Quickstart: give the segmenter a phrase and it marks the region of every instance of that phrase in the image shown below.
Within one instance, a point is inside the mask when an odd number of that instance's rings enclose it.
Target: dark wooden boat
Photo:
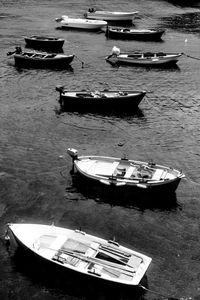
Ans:
[[[63,87],[59,86],[55,88],[60,93],[60,101],[61,107],[65,107],[67,109],[72,109],[77,111],[86,109],[89,110],[115,110],[119,109],[125,111],[136,108],[144,97],[146,93],[145,91],[121,90],[115,90],[89,91],[73,91],[67,90]]]
[[[106,57],[106,61],[110,62],[112,64],[118,63],[121,64],[125,64],[142,66],[149,67],[165,67],[174,66],[178,61],[178,60],[182,55],[182,53],[174,53],[154,52],[120,52],[120,49],[116,47],[113,47],[111,54]]]
[[[111,188],[122,189],[125,191],[131,190],[136,191],[143,191],[151,193],[158,192],[173,193],[177,188],[181,180],[185,176],[182,171],[177,170],[173,168],[161,165],[151,162],[147,162],[132,160],[125,158],[121,158],[102,156],[79,156],[77,150],[69,147],[67,151],[72,158],[74,171],[89,181],[98,183],[102,185],[110,186]]]
[[[153,40],[151,41],[161,40],[161,36],[164,34],[165,30],[147,29],[143,29],[125,28],[113,27],[107,26],[106,35],[108,38],[121,39],[125,39],[129,40],[133,39],[138,40]]]
[[[39,49],[46,49],[50,50],[52,49],[54,50],[58,50],[62,49],[63,45],[65,41],[66,40],[59,38],[55,37],[41,36],[33,35],[29,37],[27,36],[24,37],[25,42],[27,46],[27,47]]]
[[[68,55],[52,53],[41,53],[33,51],[31,52],[23,52],[20,47],[16,47],[16,50],[13,52],[8,52],[7,55],[14,55],[15,65],[18,67],[49,68],[65,68],[70,65],[74,58],[74,55]]]

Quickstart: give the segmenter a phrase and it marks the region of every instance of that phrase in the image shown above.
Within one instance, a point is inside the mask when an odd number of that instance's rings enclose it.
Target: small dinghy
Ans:
[[[18,67],[42,68],[65,68],[69,66],[73,60],[74,59],[74,55],[68,55],[52,53],[53,54],[47,53],[41,53],[33,51],[31,52],[22,51],[21,47],[16,47],[16,50],[13,52],[8,52],[7,54],[8,56],[12,55],[14,56],[15,64]]]
[[[112,50],[111,54],[106,57],[106,61],[110,62],[112,64],[125,64],[142,66],[151,67],[167,67],[176,65],[179,59],[182,55],[182,53],[173,53],[153,52],[120,52],[120,49],[114,46]]]
[[[128,187],[135,190],[145,190],[150,192],[163,191],[168,192],[166,193],[174,192],[178,186],[181,179],[186,176],[182,172],[172,168],[165,166],[156,164],[152,162],[146,162],[131,160],[124,158],[118,158],[103,156],[78,156],[78,151],[70,147],[67,151],[70,156],[72,157],[74,169],[78,174],[92,181],[95,181],[102,184],[118,188],[120,187],[124,189]]]
[[[107,22],[102,20],[90,20],[82,18],[69,18],[69,17],[64,15],[60,18],[56,18],[56,20],[59,24],[60,23],[62,29],[78,29],[95,31],[100,30],[106,26],[107,24]]]
[[[25,42],[27,47],[38,49],[59,50],[61,50],[65,41],[66,40],[59,38],[55,37],[41,36],[33,35],[29,37],[27,36],[24,37]]]
[[[110,21],[128,21],[132,21],[134,18],[138,13],[138,11],[127,12],[111,11],[100,10],[96,10],[93,8],[89,8],[89,10],[85,13],[85,17],[88,19],[92,19]]]
[[[145,41],[149,40],[153,41],[157,41],[161,40],[162,35],[164,34],[165,30],[147,29],[139,29],[127,28],[123,28],[113,27],[107,26],[106,35],[109,38],[118,39],[137,40],[141,40]]]
[[[150,264],[152,259],[145,255],[120,245],[116,242],[111,240],[109,241],[87,234],[84,231],[67,229],[51,225],[25,224],[8,224],[7,234],[10,238],[11,242],[14,239],[18,246],[37,257],[41,259],[62,270],[83,276],[89,280],[96,279],[108,283],[127,286],[138,286],[141,280],[145,274]]]
[[[118,110],[129,111],[137,107],[147,92],[143,91],[125,90],[107,90],[97,91],[99,90],[93,91],[73,91],[67,90],[61,86],[57,86],[56,89],[59,92],[60,96],[59,102],[60,100],[61,107],[68,109],[72,109],[77,111],[86,109],[89,110]]]

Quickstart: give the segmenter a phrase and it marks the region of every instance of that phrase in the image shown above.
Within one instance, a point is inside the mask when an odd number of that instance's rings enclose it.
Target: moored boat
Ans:
[[[112,64],[118,63],[121,64],[125,64],[142,66],[153,67],[162,67],[175,66],[182,54],[183,53],[174,53],[154,52],[121,52],[119,48],[115,47],[113,47],[111,54],[106,57],[106,61],[110,62]]]
[[[151,258],[143,254],[131,249],[118,244],[116,241],[109,241],[86,233],[80,230],[74,230],[58,227],[52,225],[28,224],[11,224],[8,224],[7,234],[10,236],[11,240],[14,239],[18,246],[25,250],[29,253],[49,263],[53,267],[55,265],[63,271],[69,272],[86,277],[90,280],[92,279],[122,286],[129,286],[131,287],[138,286],[141,280],[145,274],[151,262]]]
[[[33,36],[24,36],[25,44],[26,42],[27,47],[38,49],[59,50],[63,47],[65,40],[61,38],[45,36],[31,35]]]
[[[141,40],[145,41],[149,40],[153,41],[157,41],[161,40],[162,35],[164,34],[165,30],[153,29],[138,29],[130,28],[124,27],[126,28],[113,27],[107,26],[106,32],[106,36],[109,38],[118,39],[137,40]]]
[[[149,192],[164,191],[168,193],[173,193],[177,188],[179,184],[181,179],[186,176],[182,172],[172,168],[151,162],[146,162],[140,161],[130,160],[126,158],[119,158],[103,156],[79,156],[77,150],[72,148],[68,148],[67,153],[72,157],[74,170],[81,176],[94,182],[95,181],[100,184],[118,188],[120,187],[124,189],[129,188],[139,191],[144,190]]]
[[[8,52],[7,54],[8,56],[13,55],[14,57],[15,65],[18,67],[42,68],[66,68],[70,65],[74,58],[74,54],[68,55],[53,53],[42,53],[33,51],[27,52],[26,51],[22,51],[21,47],[16,47],[16,50],[12,52]]]
[[[126,12],[114,11],[100,10],[96,10],[93,8],[89,8],[89,10],[85,13],[85,17],[88,19],[92,19],[110,21],[132,21],[134,18],[138,13],[138,11]]]
[[[90,20],[82,18],[70,18],[67,16],[64,15],[60,18],[56,18],[56,20],[59,24],[60,23],[62,29],[78,29],[95,31],[96,30],[100,30],[107,25],[107,22],[102,20]]]
[[[72,109],[76,111],[85,109],[90,110],[104,110],[108,111],[113,110],[129,111],[137,107],[147,92],[143,91],[125,90],[104,90],[98,91],[100,90],[92,91],[72,91],[68,90],[61,86],[57,86],[56,89],[59,92],[60,96],[59,102],[60,100],[61,107],[65,107],[67,109]]]

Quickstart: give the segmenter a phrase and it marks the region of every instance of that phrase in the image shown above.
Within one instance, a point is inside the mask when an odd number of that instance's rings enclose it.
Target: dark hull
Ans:
[[[61,50],[63,46],[64,42],[64,40],[42,40],[38,39],[25,38],[25,40],[27,47],[38,49],[59,50]]]
[[[127,207],[131,208],[136,207],[142,210],[149,209],[160,209],[169,210],[177,208],[179,204],[178,204],[176,195],[175,191],[174,193],[153,192],[144,190],[139,191],[134,189],[128,188],[126,190],[122,190],[122,188],[117,188],[114,186],[104,186],[99,182],[95,182],[77,174],[72,175],[72,185],[75,190],[83,195],[82,199],[92,199],[98,203],[102,203],[103,202],[112,206],[116,206]]]
[[[82,98],[78,97],[70,97],[60,94],[60,103],[61,107],[67,109],[72,110],[79,111],[87,109],[88,110],[107,110],[111,111],[116,110],[126,111],[136,109],[142,100],[146,93],[142,92],[136,96],[132,96],[111,98],[96,98],[86,97]]]
[[[70,65],[74,58],[74,55],[60,59],[53,58],[49,59],[41,58],[42,59],[37,59],[21,56],[14,56],[15,61],[15,65],[18,67],[35,68],[60,68],[64,69],[68,67]]]
[[[95,179],[90,178],[85,176],[81,173],[80,172],[76,172],[77,176],[78,175],[89,183],[90,181],[92,184],[96,184],[101,186],[108,190],[116,190],[120,192],[126,193],[131,193],[139,195],[139,194],[154,195],[159,195],[174,194],[182,178],[178,178],[172,181],[163,183],[162,184],[152,185],[148,186],[150,187],[144,188],[139,187],[136,185],[129,185],[115,186],[114,184],[108,185],[102,183]]]
[[[119,39],[134,40],[151,41],[157,41],[161,40],[161,36],[163,35],[164,31],[160,31],[153,33],[133,33],[121,32],[107,29],[109,30],[106,31],[106,35],[108,38]]]
[[[130,292],[135,294],[139,294],[141,296],[144,292],[137,286],[132,286],[126,285],[119,283],[111,282],[103,279],[99,277],[95,277],[88,274],[82,274],[73,270],[67,268],[61,263],[57,264],[42,257],[34,252],[28,248],[18,239],[12,233],[12,237],[13,237],[18,248],[17,250],[21,252],[21,263],[24,264],[24,259],[29,260],[33,263],[33,267],[37,269],[34,271],[36,276],[39,276],[42,269],[45,277],[49,276],[49,279],[54,281],[59,281],[59,285],[63,284],[64,288],[71,280],[71,284],[77,287],[77,283],[80,289],[82,284],[83,290],[87,285],[87,292],[89,286],[95,286],[94,292],[98,288],[98,291],[105,290],[109,292],[111,291]],[[145,284],[146,276],[145,274],[141,281],[141,283]],[[29,264],[27,264],[29,270],[30,269]],[[76,295],[76,290],[74,292]]]

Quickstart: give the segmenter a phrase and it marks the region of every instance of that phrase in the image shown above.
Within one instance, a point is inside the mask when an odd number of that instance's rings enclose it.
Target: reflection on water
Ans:
[[[119,188],[107,186],[102,186],[102,184],[91,182],[82,178],[77,174],[73,174],[73,170],[71,171],[72,177],[72,186],[66,188],[66,192],[70,192],[71,194],[76,193],[80,193],[84,196],[85,200],[92,199],[100,203],[102,202],[110,204],[112,206],[121,206],[129,208],[136,208],[142,211],[146,209],[150,209],[152,210],[156,209],[163,210],[175,210],[180,207],[177,202],[176,193],[173,193],[164,195],[163,193],[151,194],[145,190],[139,191],[141,192],[136,192],[130,189],[125,191]]]
[[[200,12],[186,12],[188,13],[176,14],[168,17],[164,17],[161,19],[165,26],[172,29],[175,29],[181,32],[196,33],[200,33]]]

